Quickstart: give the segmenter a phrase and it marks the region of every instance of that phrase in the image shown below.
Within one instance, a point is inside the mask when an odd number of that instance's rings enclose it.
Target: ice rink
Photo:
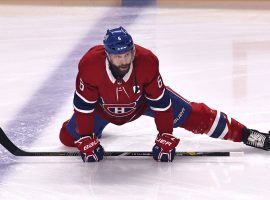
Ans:
[[[21,148],[30,151],[76,151],[76,149],[64,147],[59,141],[58,136],[62,123],[72,115],[73,111],[72,101],[78,62],[83,54],[92,46],[101,43],[107,29],[122,26],[132,35],[135,42],[153,51],[159,57],[161,74],[165,83],[190,101],[203,102],[209,106],[224,112],[238,120],[248,127],[267,132],[270,130],[270,90],[269,86],[270,68],[270,1],[166,1],[162,0],[136,1],[121,0],[101,1],[88,0],[70,1],[51,0],[45,1],[10,1],[0,0],[0,88],[1,92],[0,109],[0,124],[12,141]],[[83,163],[80,157],[14,157],[0,145],[0,200],[27,200],[31,199],[48,200],[106,199],[129,200],[147,199],[156,200],[175,199],[264,200],[270,197],[270,153],[237,143],[210,138],[204,135],[195,135],[179,128],[174,130],[174,134],[181,139],[177,151],[228,151],[245,152],[243,157],[178,157],[171,163],[159,163],[150,158],[107,158],[98,163]],[[109,125],[105,128],[101,142],[106,151],[150,151],[157,133],[153,118],[142,117],[134,122],[121,126]]]

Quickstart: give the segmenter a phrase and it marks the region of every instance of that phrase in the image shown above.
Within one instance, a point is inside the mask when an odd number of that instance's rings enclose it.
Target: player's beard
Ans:
[[[113,75],[116,79],[122,79],[128,72],[130,68],[131,63],[125,65],[117,66],[113,64],[110,62],[109,61],[109,66],[111,71]]]

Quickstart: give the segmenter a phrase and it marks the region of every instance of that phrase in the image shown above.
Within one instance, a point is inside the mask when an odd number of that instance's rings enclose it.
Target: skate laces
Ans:
[[[266,141],[266,136],[264,134],[257,132],[253,130],[250,130],[250,134],[248,138],[247,143],[252,146],[259,147],[263,148],[264,147],[265,139]]]

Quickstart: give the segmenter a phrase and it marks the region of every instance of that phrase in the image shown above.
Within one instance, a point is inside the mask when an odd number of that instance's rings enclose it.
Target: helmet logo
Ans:
[[[116,48],[121,51],[122,50],[126,49],[128,47],[124,46],[122,47]]]
[[[118,40],[121,41],[121,37],[119,36],[118,35]]]

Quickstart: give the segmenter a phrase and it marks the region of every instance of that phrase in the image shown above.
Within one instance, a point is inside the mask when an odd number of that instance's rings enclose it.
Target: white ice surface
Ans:
[[[73,85],[80,56],[88,49],[89,45],[78,45],[83,38],[88,39],[90,44],[101,43],[106,29],[123,24],[133,36],[135,42],[149,48],[159,57],[161,73],[165,83],[186,98],[193,101],[204,102],[211,107],[218,109],[237,119],[249,127],[267,131],[270,127],[270,91],[269,87],[270,67],[270,12],[266,9],[253,10],[206,8],[135,8],[86,7],[14,6],[0,5],[0,88],[1,92],[0,111],[0,124],[4,130],[25,130],[26,134],[17,138],[9,131],[9,136],[23,148],[30,151],[74,151],[75,149],[63,147],[58,140],[58,134],[62,123],[72,115],[72,105]],[[79,157],[49,158],[16,158],[12,156],[6,158],[7,152],[0,147],[0,165],[1,169],[0,184],[0,200],[25,200],[34,199],[47,200],[102,199],[235,199],[265,199],[269,198],[270,168],[269,152],[253,149],[241,144],[209,138],[205,136],[195,135],[179,128],[173,133],[182,139],[177,151],[244,151],[243,157],[226,157],[202,158],[190,157],[176,158],[173,163],[158,163],[150,159],[106,159],[99,163],[83,163]],[[121,126],[107,125],[101,142],[106,150],[150,151],[152,147],[156,132],[154,121],[148,117],[143,117],[134,122]],[[24,108],[34,99],[39,97],[39,90],[62,63],[71,64],[63,69],[73,71],[68,77],[64,75],[58,78],[70,85],[69,89],[49,98],[43,107]],[[50,109],[58,100],[62,102],[56,113],[48,116],[48,122],[39,121],[43,116],[44,109]],[[38,122],[38,130],[27,131],[27,123]],[[117,20],[110,21],[112,10]],[[23,143],[32,137],[35,139],[30,143]],[[89,31],[102,34],[88,35]],[[21,119],[20,124],[16,123],[17,117]],[[66,99],[61,99],[61,95],[65,95]],[[78,46],[82,49],[74,49]]]

